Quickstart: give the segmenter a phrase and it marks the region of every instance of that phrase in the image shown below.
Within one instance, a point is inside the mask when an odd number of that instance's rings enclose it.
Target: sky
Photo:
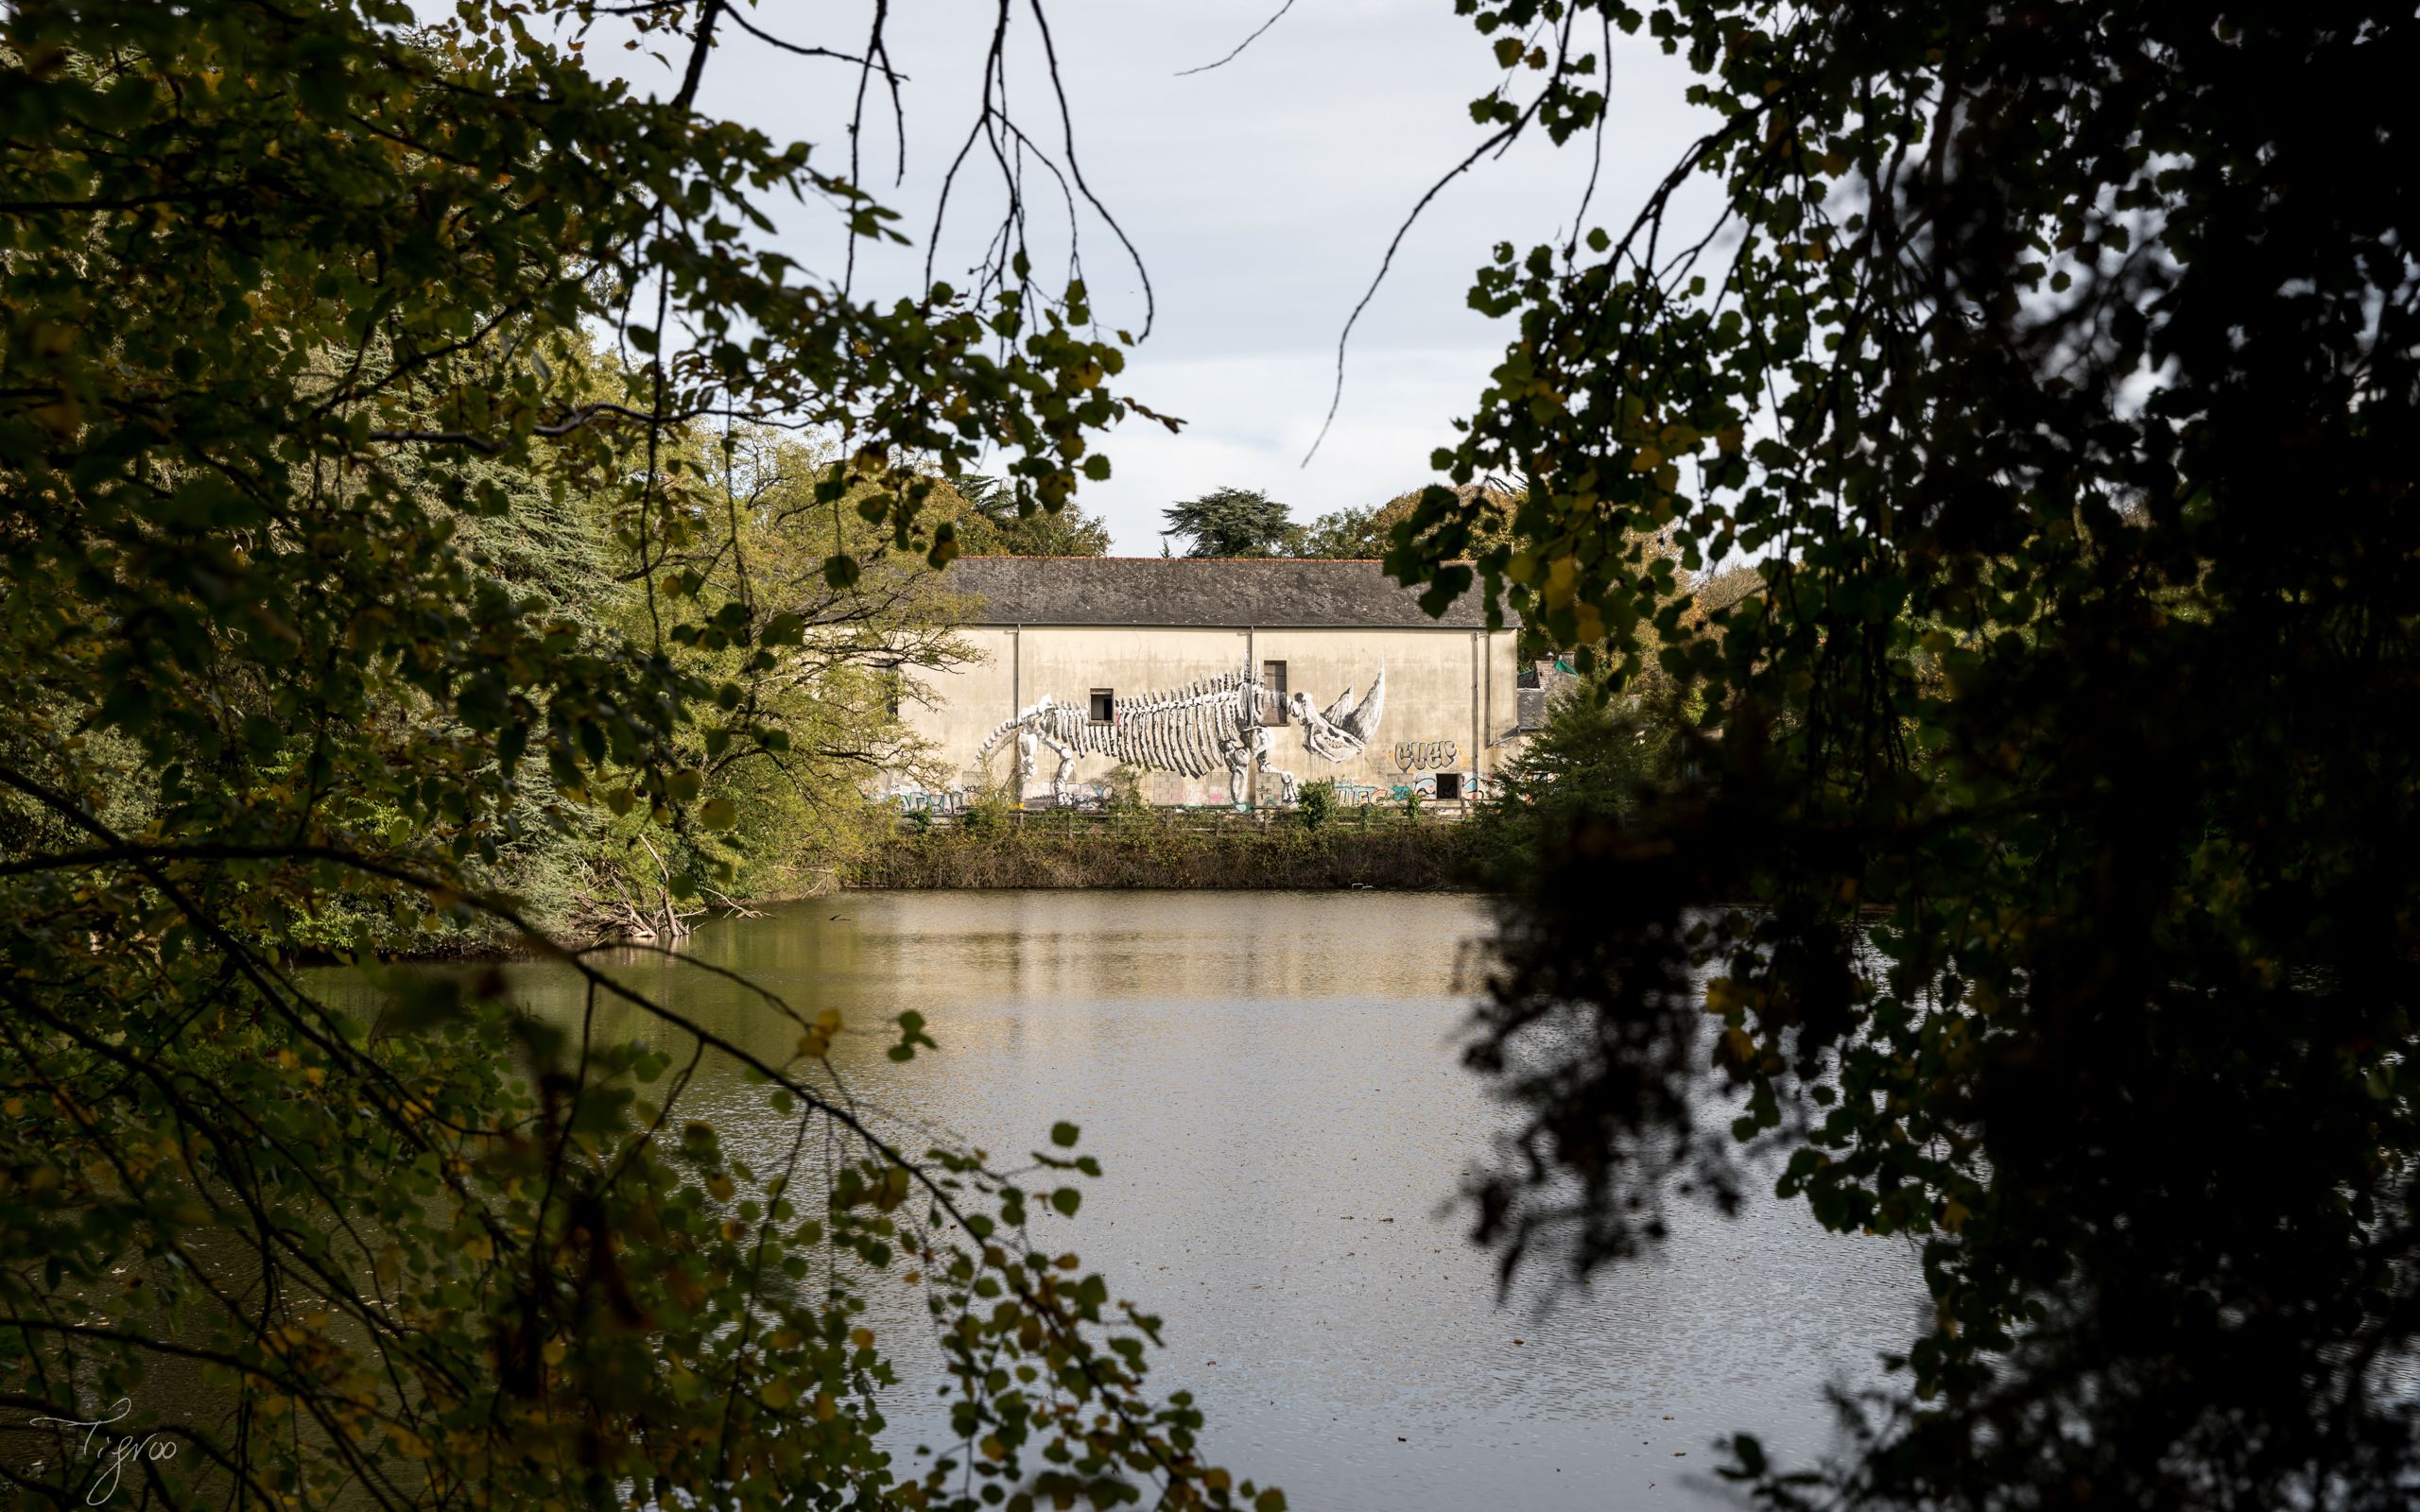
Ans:
[[[1427,457],[1473,405],[1512,331],[1466,307],[1470,277],[1496,243],[1560,242],[1572,224],[1591,164],[1584,141],[1556,150],[1541,135],[1454,181],[1422,216],[1352,338],[1336,423],[1305,467],[1336,381],[1337,338],[1403,219],[1429,186],[1482,139],[1465,107],[1498,77],[1485,41],[1447,0],[1299,0],[1236,59],[1202,73],[1270,17],[1281,0],[1046,0],[1084,180],[1134,242],[1156,295],[1156,319],[1123,376],[1123,391],[1187,422],[1179,436],[1130,420],[1105,440],[1113,478],[1082,488],[1081,504],[1107,521],[1119,555],[1158,555],[1163,507],[1223,485],[1265,490],[1304,521],[1340,507],[1373,505],[1433,479]],[[915,247],[860,260],[856,288],[888,295],[919,286],[938,185],[977,114],[982,56],[997,10],[983,0],[917,0],[891,8],[889,35],[906,113],[904,181],[886,106],[864,140],[865,185],[900,215]],[[735,36],[714,53],[698,108],[811,145],[819,166],[842,167],[856,68]],[[1704,121],[1685,100],[1686,70],[1648,42],[1616,36],[1603,167],[1588,224],[1623,224]],[[935,252],[936,277],[961,278],[996,222],[1001,201],[997,173],[970,161]],[[1105,225],[1088,212],[1079,226],[1084,273],[1104,323],[1142,331],[1143,288]],[[1057,149],[1060,126],[1030,11],[1019,9],[1009,52],[1011,111],[1028,133]],[[748,19],[793,42],[844,47],[861,41],[868,7],[761,0]],[[841,246],[821,206],[775,215],[781,246],[820,273],[838,273]],[[652,94],[678,87],[670,64],[618,49],[600,26],[588,53]],[[1027,187],[1046,274],[1064,254],[1065,212],[1039,171]]]

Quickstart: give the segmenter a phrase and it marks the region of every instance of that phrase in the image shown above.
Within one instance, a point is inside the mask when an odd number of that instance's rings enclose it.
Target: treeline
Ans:
[[[1224,486],[1164,508],[1165,537],[1183,544],[1181,555],[1195,558],[1283,558],[1322,559],[1375,559],[1385,558],[1399,526],[1409,525],[1422,490],[1401,492],[1379,504],[1329,511],[1306,523],[1294,521],[1291,507],[1258,490]],[[969,505],[955,525],[957,540],[966,555],[1107,556],[1112,548],[1108,528],[1072,500],[1055,515],[1028,506],[1021,515],[1014,495],[996,479],[976,476],[959,479],[956,486]],[[1479,501],[1498,536],[1504,531],[1515,495],[1511,487],[1471,486],[1460,491]]]
[[[1181,555],[1195,558],[1265,558],[1382,559],[1391,548],[1408,540],[1420,490],[1398,494],[1378,505],[1348,507],[1323,514],[1307,523],[1294,522],[1289,507],[1260,490],[1226,485],[1164,509],[1165,536],[1183,544]],[[1474,484],[1458,490],[1500,532],[1509,519],[1514,490],[1501,484]]]
[[[974,653],[957,629],[970,607],[923,552],[900,552],[859,511],[868,487],[830,488],[840,468],[834,451],[767,425],[675,426],[659,438],[657,462],[673,528],[640,534],[612,490],[475,461],[458,470],[423,469],[427,507],[462,551],[469,590],[545,623],[548,633],[598,648],[648,643],[674,612],[693,623],[664,638],[666,670],[708,688],[722,719],[675,735],[662,782],[612,767],[549,796],[522,796],[498,844],[472,861],[476,882],[518,901],[524,919],[561,937],[674,940],[712,911],[830,889],[882,832],[890,811],[866,798],[878,774],[917,773],[926,758],[900,715],[931,694],[926,679],[959,666]],[[1013,490],[976,474],[961,483],[925,476],[925,517],[968,551],[1009,550],[1048,539],[1105,541],[1105,530],[1075,507],[1017,513]],[[365,936],[385,953],[439,954],[489,948],[512,933],[493,917],[447,918],[364,893],[302,923],[297,940],[339,953]],[[609,369],[565,342],[553,366],[605,387]],[[510,504],[494,512],[448,503],[466,488],[493,490]],[[459,723],[400,704],[388,714],[405,726]],[[743,623],[766,627],[773,644],[732,634]],[[839,552],[858,564],[852,574],[827,570]]]

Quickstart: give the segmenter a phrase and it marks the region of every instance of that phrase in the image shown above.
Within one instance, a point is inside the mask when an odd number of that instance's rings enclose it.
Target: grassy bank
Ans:
[[[1059,812],[984,816],[979,821],[907,827],[846,874],[846,886],[903,888],[1132,887],[1439,889],[1470,885],[1470,831],[1461,823],[1376,813],[1340,813],[1315,828],[1294,814],[1237,816],[1141,811],[1094,815]]]

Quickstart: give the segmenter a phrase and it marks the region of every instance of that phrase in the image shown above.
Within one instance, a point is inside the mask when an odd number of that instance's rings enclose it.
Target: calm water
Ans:
[[[1732,1222],[1685,1211],[1662,1254],[1549,1301],[1538,1286],[1499,1306],[1493,1265],[1444,1210],[1460,1174],[1506,1121],[1453,1052],[1468,996],[1456,987],[1487,919],[1471,898],[1384,894],[990,892],[846,895],[708,929],[694,940],[694,957],[746,972],[809,1011],[837,1005],[857,1025],[912,1006],[925,1014],[942,1052],[894,1067],[871,1035],[835,1052],[852,1089],[869,1101],[1004,1155],[1043,1145],[1052,1121],[1072,1118],[1107,1168],[1075,1223],[1052,1220],[1041,1243],[1078,1249],[1126,1296],[1165,1315],[1169,1347],[1153,1366],[1159,1389],[1193,1388],[1210,1418],[1210,1458],[1285,1486],[1297,1509],[1641,1508],[1726,1505],[1711,1441],[1737,1428],[1802,1461],[1831,1441],[1824,1385],[1874,1379],[1876,1351],[1909,1338],[1923,1297],[1912,1255],[1901,1242],[1824,1235],[1795,1207],[1768,1202]],[[796,1030],[702,973],[636,956],[619,969],[717,1030],[781,1060]],[[730,1076],[705,1077],[699,1102],[744,1144],[753,1094]],[[524,989],[544,1005],[558,985],[529,968]],[[648,1030],[626,1014],[597,1027],[620,1038]],[[911,1438],[923,1390],[894,1415]],[[907,1345],[902,1373],[933,1366]]]

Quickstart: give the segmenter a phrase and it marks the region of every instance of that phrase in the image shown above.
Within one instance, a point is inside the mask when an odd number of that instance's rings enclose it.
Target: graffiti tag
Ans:
[[[966,808],[967,799],[963,789],[953,787],[931,790],[904,786],[886,795],[886,800],[897,806],[903,813],[955,814]]]
[[[1458,760],[1459,748],[1456,742],[1448,740],[1419,742],[1398,742],[1394,747],[1395,764],[1401,771],[1433,771],[1452,767]]]

